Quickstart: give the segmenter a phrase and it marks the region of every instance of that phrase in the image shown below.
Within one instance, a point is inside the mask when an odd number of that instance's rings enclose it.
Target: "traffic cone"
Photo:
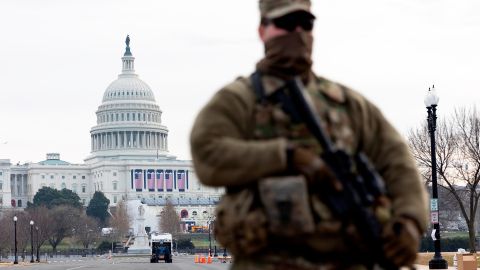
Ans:
[[[207,263],[210,264],[212,263],[212,257],[210,256],[208,256],[208,259]]]
[[[206,260],[204,256],[201,256],[200,259],[200,263],[204,264],[205,262],[206,264]]]
[[[194,259],[194,263],[199,263],[199,256],[197,255],[195,255]]]

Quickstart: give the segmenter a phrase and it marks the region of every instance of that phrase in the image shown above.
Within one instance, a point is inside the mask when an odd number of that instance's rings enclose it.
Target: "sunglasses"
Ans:
[[[315,17],[309,13],[303,12],[293,12],[278,18],[272,19],[265,19],[265,25],[272,23],[278,28],[285,30],[289,32],[292,32],[299,27],[306,31],[312,31],[314,24]]]

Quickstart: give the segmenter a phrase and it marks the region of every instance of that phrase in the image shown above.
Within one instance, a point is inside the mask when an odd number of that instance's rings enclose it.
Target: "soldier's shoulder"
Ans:
[[[330,98],[340,103],[352,103],[360,105],[368,102],[366,98],[361,94],[355,90],[350,87],[335,81],[329,79],[322,76],[316,76],[317,83],[321,91]]]
[[[221,95],[225,94],[229,95],[233,95],[238,98],[245,102],[250,102],[255,99],[255,95],[251,85],[250,79],[248,77],[242,76],[237,77],[237,78],[220,89],[219,94]]]

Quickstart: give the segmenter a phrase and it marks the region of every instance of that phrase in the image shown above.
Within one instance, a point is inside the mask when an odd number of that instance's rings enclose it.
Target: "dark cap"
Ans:
[[[280,17],[292,12],[299,11],[303,11],[307,12],[311,14],[310,8],[311,8],[311,0],[260,0],[259,5],[261,16],[265,18],[272,19]]]

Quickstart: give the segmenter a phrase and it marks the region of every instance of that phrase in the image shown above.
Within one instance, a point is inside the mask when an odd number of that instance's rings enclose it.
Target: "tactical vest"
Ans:
[[[268,220],[265,214],[266,209],[259,208],[258,189],[255,185],[233,193],[227,193],[217,207],[217,218],[215,228],[218,240],[233,254],[239,257],[248,256],[260,252],[268,252],[277,240],[279,245],[285,244],[285,239],[275,239],[268,230]],[[281,81],[271,77],[264,77],[262,81],[265,88],[265,97],[257,96],[254,117],[253,139],[258,141],[282,137],[298,145],[310,148],[321,154],[322,150],[315,138],[311,135],[305,124],[300,121],[295,120],[295,116],[289,115],[282,98],[288,97],[288,93],[280,93],[288,90],[281,86]],[[312,103],[322,121],[323,128],[327,132],[335,146],[351,154],[356,150],[357,146],[346,104],[345,90],[340,86],[325,79],[315,77],[306,88]],[[287,240],[291,243],[306,247],[316,253],[330,253],[348,250],[347,243],[352,244],[355,240],[355,229],[347,224],[343,224],[334,217],[316,190],[309,190],[309,200],[315,219],[315,231],[310,235],[297,237]]]

